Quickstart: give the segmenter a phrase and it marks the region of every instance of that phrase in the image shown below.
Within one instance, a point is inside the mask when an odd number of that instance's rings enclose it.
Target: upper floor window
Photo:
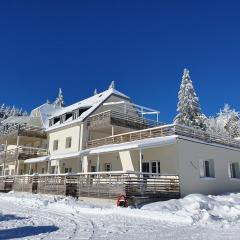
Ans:
[[[200,163],[200,175],[201,177],[205,177],[214,178],[215,176],[214,164],[214,160],[213,159],[209,159],[207,160],[201,160]]]
[[[232,178],[240,178],[239,163],[235,162],[236,163],[230,163],[229,166],[229,177]]]
[[[52,120],[54,119],[50,119],[49,122],[49,127],[51,127],[52,126],[54,121]]]
[[[66,140],[66,148],[71,148],[72,137],[71,139],[71,137],[67,137]]]
[[[54,140],[53,145],[53,151],[54,151],[58,150],[58,140]]]

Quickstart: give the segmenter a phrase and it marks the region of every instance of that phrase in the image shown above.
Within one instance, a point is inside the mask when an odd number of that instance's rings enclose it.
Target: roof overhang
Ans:
[[[35,163],[44,162],[49,160],[49,156],[42,156],[44,157],[31,158],[24,161],[24,163],[29,163],[30,164],[31,163]]]
[[[130,150],[144,149],[148,148],[161,147],[177,143],[178,136],[176,135],[171,135],[173,136],[160,137],[145,139],[126,143],[116,144],[107,145],[80,151],[80,156],[84,156],[101,154],[113,152],[118,152]]]

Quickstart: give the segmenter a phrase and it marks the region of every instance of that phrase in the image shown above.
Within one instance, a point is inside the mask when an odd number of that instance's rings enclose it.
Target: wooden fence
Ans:
[[[102,173],[74,174],[46,175],[20,175],[12,177],[0,177],[0,191],[4,191],[9,190],[9,182],[11,182],[11,186],[14,191],[18,191],[36,193],[63,195],[78,197],[90,197],[116,199],[121,194],[125,195],[129,199],[146,199],[150,201],[157,199],[162,200],[176,198],[180,198],[180,186],[179,177],[176,175],[164,175],[134,172],[120,173],[100,172]]]

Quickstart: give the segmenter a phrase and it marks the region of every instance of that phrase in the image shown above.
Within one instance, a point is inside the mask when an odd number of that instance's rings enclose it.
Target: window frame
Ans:
[[[203,179],[216,179],[215,168],[215,166],[214,159],[201,159],[200,162],[200,178]],[[207,166],[206,164],[207,161]]]
[[[231,162],[228,164],[229,178],[235,180],[240,180],[240,174],[239,163],[237,162]],[[237,169],[234,168],[236,167],[232,168],[234,167],[232,166],[237,166]],[[233,168],[234,170],[234,175],[233,172]]]
[[[59,142],[58,139],[55,139],[53,142],[53,151],[57,151],[58,149]]]
[[[72,137],[70,136],[71,137],[66,137],[65,146],[66,149],[70,149],[72,146]],[[67,141],[70,140],[69,142]]]

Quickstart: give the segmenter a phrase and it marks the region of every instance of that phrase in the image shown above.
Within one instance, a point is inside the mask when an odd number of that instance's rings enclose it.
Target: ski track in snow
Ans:
[[[67,200],[62,202],[57,199],[52,200],[53,197],[37,197],[27,194],[22,197],[14,194],[8,195],[4,194],[0,194],[0,239],[35,239],[42,240],[46,239],[63,240],[67,239],[86,240],[127,239],[131,240],[154,239],[164,240],[173,239],[185,240],[190,239],[199,240],[206,239],[217,240],[240,239],[239,235],[240,225],[238,224],[204,225],[164,221],[146,217],[140,215],[144,210],[107,208],[100,209],[99,207],[81,205],[77,205],[78,201]]]

